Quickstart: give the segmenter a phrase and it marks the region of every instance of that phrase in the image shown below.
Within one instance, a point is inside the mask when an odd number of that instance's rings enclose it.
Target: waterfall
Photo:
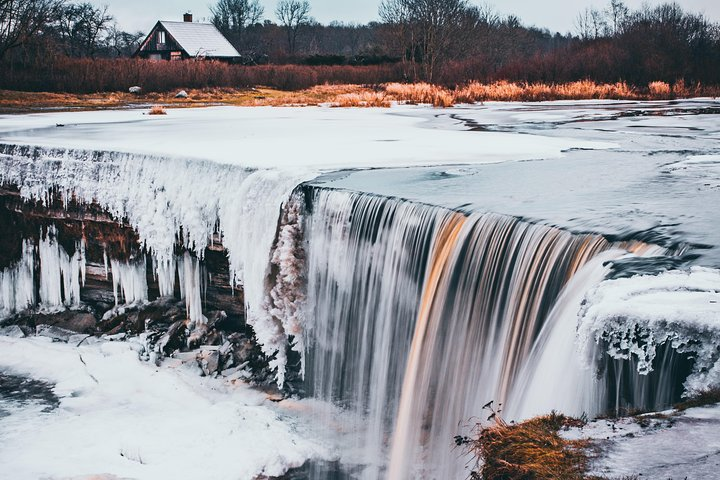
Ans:
[[[608,275],[608,262],[630,255],[653,255],[658,249],[638,242],[612,244],[600,235],[577,234],[507,216],[485,213],[464,214],[438,207],[346,191],[307,189],[308,212],[304,222],[307,286],[305,339],[307,362],[306,388],[313,397],[341,406],[348,416],[325,420],[340,432],[362,427],[343,446],[343,462],[362,466],[361,478],[467,478],[468,459],[453,447],[453,438],[482,414],[482,406],[491,400],[506,407],[505,419],[518,419],[560,408],[572,414],[601,414],[614,406],[621,389],[630,402],[644,398],[656,405],[668,400],[666,385],[676,361],[669,350],[657,379],[641,379],[634,368],[606,358],[600,344],[590,351],[601,356],[584,362],[575,340],[578,316],[585,293]]]
[[[473,214],[455,231],[447,236],[446,244],[436,251],[433,260],[433,274],[428,276],[427,298],[422,298],[423,306],[416,327],[392,443],[388,478],[404,478],[415,475],[433,478],[462,478],[466,461],[449,448],[450,441],[458,432],[458,422],[466,422],[482,412],[482,406],[490,400],[505,405],[511,387],[531,349],[554,302],[569,279],[588,259],[610,246],[601,236],[574,235],[558,229],[526,223],[513,218],[489,214]]]
[[[358,463],[367,464],[366,478],[378,478],[386,460],[386,439],[391,433],[390,426],[397,413],[406,360],[421,298],[427,260],[435,238],[457,214],[443,209],[367,195],[316,189],[311,195],[312,213],[306,222],[308,288],[307,363],[306,381],[310,392],[317,398],[331,401],[364,418],[365,432],[354,438],[349,450],[358,452]]]

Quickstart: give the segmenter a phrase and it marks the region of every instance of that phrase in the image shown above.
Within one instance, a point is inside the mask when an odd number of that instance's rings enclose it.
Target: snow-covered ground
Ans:
[[[567,139],[538,135],[518,140],[516,135],[508,133],[492,133],[485,135],[469,135],[460,128],[452,128],[462,122],[446,120],[439,124],[432,120],[444,111],[422,106],[399,106],[389,109],[352,109],[321,107],[289,108],[263,107],[216,107],[197,109],[171,109],[166,116],[150,116],[139,110],[54,113],[0,116],[0,142],[21,143],[47,147],[136,153],[205,160],[251,168],[281,168],[323,170],[417,166],[437,164],[473,164],[558,157],[571,148],[598,149],[613,147],[611,143]]]
[[[48,338],[13,338],[0,336],[0,372],[55,383],[54,392],[60,399],[59,408],[42,413],[46,405],[26,405],[21,408],[2,406],[9,415],[0,415],[0,478],[17,480],[60,479],[94,475],[114,475],[120,478],[145,479],[253,479],[260,475],[281,475],[289,468],[301,466],[308,458],[328,458],[332,452],[299,414],[295,403],[289,408],[270,402],[265,395],[243,385],[201,376],[190,366],[169,360],[160,367],[138,360],[139,342],[98,342],[77,347],[64,343],[54,343]]]
[[[602,453],[592,465],[592,474],[606,478],[630,478],[706,480],[717,479],[720,466],[720,405],[693,408],[683,412],[671,411],[642,415],[637,417],[615,420],[598,420],[581,429],[572,429],[561,434],[567,439],[590,439],[602,448]]]

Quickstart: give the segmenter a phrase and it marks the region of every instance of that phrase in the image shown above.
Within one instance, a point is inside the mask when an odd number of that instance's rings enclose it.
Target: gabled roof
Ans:
[[[190,56],[203,56],[219,58],[236,57],[241,56],[237,51],[223,35],[213,24],[205,23],[182,22],[170,21],[160,21],[159,23],[173,38],[182,49]]]

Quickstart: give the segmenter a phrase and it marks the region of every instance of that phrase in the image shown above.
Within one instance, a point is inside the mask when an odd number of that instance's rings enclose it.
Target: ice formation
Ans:
[[[264,303],[264,309],[274,322],[282,325],[284,343],[289,341],[292,335],[291,348],[301,355],[301,375],[305,376],[305,345],[304,340],[306,297],[306,283],[305,272],[306,264],[305,251],[303,246],[304,238],[302,208],[303,196],[295,193],[284,209],[281,218],[277,238],[270,261],[271,265],[270,288]],[[284,376],[285,350],[278,345],[278,355],[283,357],[279,367],[280,375]]]
[[[24,240],[22,250],[22,256],[19,262],[15,265],[9,268],[0,271],[0,319],[4,318],[31,307],[36,304],[34,284],[34,270],[35,248],[31,241]]]
[[[77,306],[80,302],[80,285],[85,283],[85,268],[84,245],[82,241],[78,243],[71,258],[57,241],[57,229],[52,225],[41,239],[38,246],[40,265],[40,286],[39,293],[42,306],[46,308],[65,306]]]
[[[243,285],[249,324],[253,326],[264,353],[271,357],[284,349],[285,331],[264,309],[265,283],[280,210],[298,184],[315,177],[317,173],[301,168],[286,170],[250,170],[237,166],[193,159],[183,159],[123,153],[1,145],[0,152],[4,160],[0,164],[0,182],[18,186],[23,198],[48,202],[52,191],[60,192],[64,201],[98,204],[120,221],[125,220],[136,229],[143,244],[154,259],[157,274],[163,281],[162,293],[170,293],[174,250],[178,241],[201,259],[218,224],[228,253],[233,281]],[[119,264],[118,290],[128,302],[146,299],[138,273],[129,265]],[[188,304],[192,320],[201,320],[201,303],[194,296]],[[282,385],[283,355],[271,365],[278,370],[278,380]]]
[[[637,359],[637,368],[640,373],[646,374],[652,371],[658,347],[667,343],[675,350],[681,353],[691,353],[695,359],[693,372],[685,381],[686,394],[693,394],[720,385],[720,270],[696,267],[686,271],[669,271],[655,276],[647,275],[606,281],[589,293],[582,310],[578,335],[581,344],[606,343],[608,354],[617,359]]]
[[[205,287],[202,282],[201,278],[204,279],[201,275],[201,266],[198,258],[191,255],[186,251],[183,256],[177,259],[178,274],[180,282],[180,286],[181,298],[185,299],[187,315],[191,322],[200,323],[206,323],[206,319],[202,313],[202,304],[203,294]]]
[[[116,305],[125,304],[130,304],[146,302],[148,299],[148,291],[145,256],[140,259],[135,261],[124,262],[116,260],[110,260],[113,285],[113,291]]]
[[[168,297],[173,295],[175,287],[176,271],[177,265],[176,265],[175,257],[164,261],[160,261],[153,257],[153,262],[154,266],[153,270],[158,283],[159,291],[161,297]]]

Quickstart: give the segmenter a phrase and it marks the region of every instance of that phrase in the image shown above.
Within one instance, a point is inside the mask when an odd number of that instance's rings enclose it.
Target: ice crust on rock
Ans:
[[[71,199],[86,204],[97,203],[119,221],[126,221],[136,229],[143,244],[152,256],[163,294],[170,294],[174,286],[174,249],[178,240],[201,260],[212,235],[219,227],[229,258],[232,281],[243,286],[248,317],[265,354],[271,357],[284,349],[285,331],[264,309],[265,284],[279,213],[295,186],[318,175],[302,167],[291,170],[250,170],[236,166],[206,161],[121,153],[15,146],[5,146],[0,164],[0,182],[19,186],[22,198],[49,203],[51,190],[60,191],[65,202]],[[147,300],[147,286],[144,282],[144,267],[111,261],[117,302],[124,298],[126,303]],[[180,272],[190,274],[181,284],[191,320],[202,321],[200,286],[192,262],[176,262]],[[282,385],[284,376],[284,354],[279,354],[272,367],[278,370],[278,381]],[[57,290],[50,290],[49,284],[43,299],[57,303]],[[66,291],[73,292],[68,301],[75,301],[79,286],[73,282]],[[68,268],[63,259],[58,259],[63,268]]]
[[[652,369],[658,346],[667,343],[678,352],[692,354],[695,360],[693,371],[684,383],[685,395],[692,395],[720,385],[720,270],[700,267],[694,267],[686,271],[673,270],[657,275],[644,275],[605,281],[589,293],[581,310],[578,335],[580,345],[590,345],[594,342],[607,345],[607,354],[617,359],[637,358],[639,374],[648,374]]]

